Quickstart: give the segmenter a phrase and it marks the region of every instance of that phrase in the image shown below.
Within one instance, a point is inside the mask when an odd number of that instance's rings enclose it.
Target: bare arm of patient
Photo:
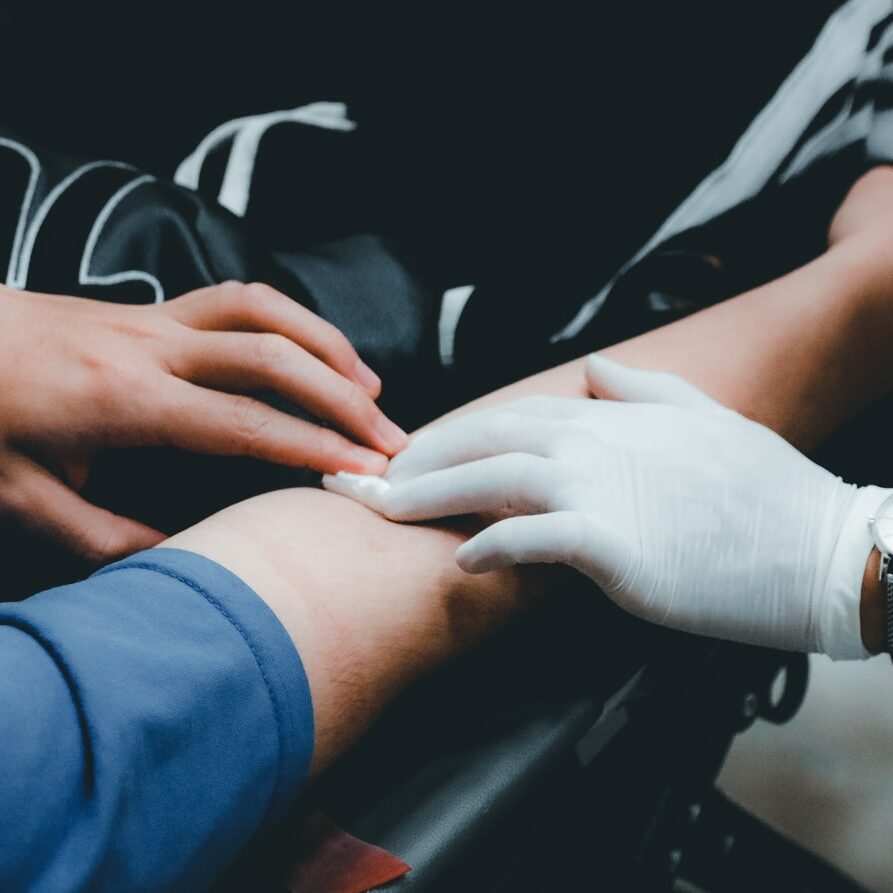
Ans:
[[[532,570],[509,570],[471,577],[458,570],[452,555],[464,537],[458,528],[396,525],[341,497],[313,490],[291,490],[264,495],[227,509],[164,544],[199,552],[234,570],[270,604],[292,637],[304,661],[313,694],[317,735],[313,771],[318,772],[355,741],[384,705],[410,681],[463,650],[507,620],[546,587],[548,576]],[[883,168],[857,183],[832,225],[829,249],[823,256],[785,277],[688,318],[610,348],[607,354],[630,365],[675,372],[730,406],[778,430],[803,449],[814,445],[893,384],[893,364],[885,362],[893,320],[893,263],[890,259],[893,214],[878,214],[878,203],[893,211],[893,175]],[[509,386],[458,411],[534,393],[586,396],[580,362],[573,362]]]
[[[810,450],[893,387],[893,364],[890,360],[893,328],[893,167],[874,168],[855,184],[830,225],[828,251],[810,263],[774,281],[684,319],[605,349],[605,355],[634,367],[677,373],[722,403],[775,430],[802,450]],[[588,397],[581,359],[533,376],[488,395],[456,411],[461,413],[532,393]]]

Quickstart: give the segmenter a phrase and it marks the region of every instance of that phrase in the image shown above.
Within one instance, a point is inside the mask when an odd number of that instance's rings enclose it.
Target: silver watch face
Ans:
[[[878,508],[871,523],[871,529],[875,544],[882,554],[893,554],[893,494],[884,500]]]

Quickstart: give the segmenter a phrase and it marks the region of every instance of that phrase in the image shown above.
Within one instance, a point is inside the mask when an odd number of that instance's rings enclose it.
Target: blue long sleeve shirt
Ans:
[[[258,830],[282,817],[294,799],[306,775],[312,753],[313,721],[308,683],[292,641],[266,604],[236,576],[205,558],[180,550],[152,549],[115,564],[79,583],[43,592],[20,603],[0,604],[0,891],[136,890],[200,890],[208,886]]]

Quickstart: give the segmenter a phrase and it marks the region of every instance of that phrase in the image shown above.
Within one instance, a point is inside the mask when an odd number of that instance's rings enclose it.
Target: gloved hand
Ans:
[[[342,476],[326,479],[328,487],[358,498],[395,521],[415,521],[474,512],[501,517],[457,550],[461,568],[473,574],[517,563],[566,563],[585,574],[622,607],[645,620],[700,634],[792,650],[824,652],[836,658],[868,657],[861,638],[859,611],[862,575],[872,545],[867,520],[887,494],[876,487],[856,488],[816,465],[773,432],[719,405],[677,376],[632,370],[593,354],[586,363],[590,392],[612,400],[529,398],[444,423],[420,435],[391,464],[385,480]]]

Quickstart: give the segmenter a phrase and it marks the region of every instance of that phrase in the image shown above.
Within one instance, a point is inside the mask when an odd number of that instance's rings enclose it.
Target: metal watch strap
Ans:
[[[882,555],[882,578],[885,583],[886,598],[885,602],[886,614],[885,626],[886,628],[886,642],[887,650],[893,661],[893,573],[891,567],[891,555]]]

